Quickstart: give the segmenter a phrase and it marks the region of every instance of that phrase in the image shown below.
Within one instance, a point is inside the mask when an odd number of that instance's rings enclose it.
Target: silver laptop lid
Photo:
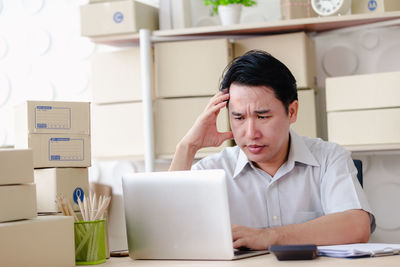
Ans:
[[[134,173],[126,175],[122,178],[129,253],[134,259],[208,259],[221,260],[233,258],[232,240],[225,172],[221,170],[202,170],[198,171],[157,172],[145,173]]]

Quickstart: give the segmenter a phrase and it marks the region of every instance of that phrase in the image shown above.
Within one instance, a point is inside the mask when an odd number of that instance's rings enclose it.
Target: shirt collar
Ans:
[[[290,130],[290,134],[291,140],[290,149],[288,157],[288,163],[290,164],[291,162],[296,163],[294,162],[299,162],[307,165],[316,166],[320,166],[320,165],[313,155],[310,150],[307,146],[303,138],[299,136],[292,130]]]
[[[306,145],[303,139],[299,136],[292,130],[290,130],[290,138],[291,136],[290,144],[290,148],[287,163],[294,166],[295,162],[299,162],[307,165],[316,166],[320,166],[318,162],[313,155],[309,149]],[[252,165],[249,161],[245,153],[239,148],[239,152],[233,178],[236,178],[239,173],[241,173],[247,164]]]

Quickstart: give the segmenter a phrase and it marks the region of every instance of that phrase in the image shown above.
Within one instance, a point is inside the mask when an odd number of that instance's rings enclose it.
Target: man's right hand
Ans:
[[[197,119],[192,127],[178,144],[173,160],[171,164],[170,170],[186,170],[190,169],[192,162],[197,151],[202,148],[209,147],[216,147],[221,145],[226,140],[234,138],[232,132],[218,132],[217,127],[217,118],[221,109],[225,107],[230,94],[223,91],[212,97],[205,109]]]

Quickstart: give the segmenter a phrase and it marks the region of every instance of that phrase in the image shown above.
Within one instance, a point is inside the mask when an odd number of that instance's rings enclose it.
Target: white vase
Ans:
[[[229,25],[236,24],[240,23],[240,19],[242,6],[241,4],[230,4],[225,6],[223,5],[218,6],[218,12],[221,22],[222,25]]]

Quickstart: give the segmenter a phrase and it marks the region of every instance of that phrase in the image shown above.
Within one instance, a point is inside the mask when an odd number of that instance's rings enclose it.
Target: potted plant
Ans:
[[[242,6],[250,7],[256,4],[256,1],[252,0],[203,0],[204,4],[212,7],[211,15],[219,14],[220,19],[222,25],[227,25],[236,24],[240,22],[240,18],[241,10]]]

